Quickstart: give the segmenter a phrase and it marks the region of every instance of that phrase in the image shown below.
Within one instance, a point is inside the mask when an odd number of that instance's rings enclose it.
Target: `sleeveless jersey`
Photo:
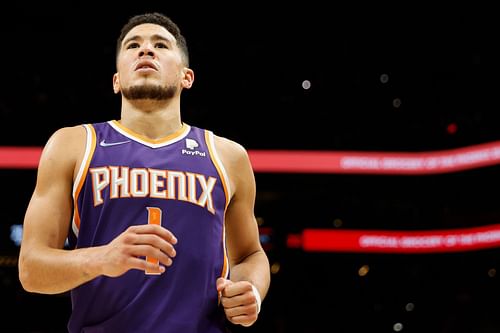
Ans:
[[[216,151],[212,132],[184,124],[178,132],[160,140],[151,140],[131,131],[116,121],[83,125],[87,132],[87,144],[85,154],[76,177],[73,190],[74,208],[72,227],[68,240],[70,248],[83,248],[108,244],[130,226],[151,223],[160,223],[177,237],[176,254],[173,263],[163,274],[155,275],[134,269],[117,278],[100,276],[78,287],[71,291],[72,312],[68,325],[69,332],[148,332],[217,333],[224,332],[224,314],[219,302],[216,286],[216,278],[229,276],[224,237],[224,216],[229,200],[230,192],[228,178]]]

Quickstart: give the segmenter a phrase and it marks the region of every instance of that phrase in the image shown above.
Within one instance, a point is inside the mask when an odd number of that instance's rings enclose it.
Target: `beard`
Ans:
[[[134,86],[126,88],[122,88],[121,93],[126,99],[133,100],[147,99],[160,101],[169,99],[175,96],[177,90],[177,86],[170,86],[148,85],[142,85],[140,86]]]

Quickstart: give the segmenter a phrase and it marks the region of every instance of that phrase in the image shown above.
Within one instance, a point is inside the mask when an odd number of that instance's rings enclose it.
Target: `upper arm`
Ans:
[[[72,195],[72,185],[76,167],[85,149],[85,129],[81,126],[64,128],[55,132],[48,141],[43,151],[39,162],[36,185],[25,215],[24,222],[23,239],[21,249],[22,254],[39,245],[54,248],[62,248],[66,239],[73,210]]]
[[[219,137],[215,137],[216,146],[222,162],[228,174],[231,183],[232,195],[225,216],[226,242],[231,265],[237,264],[250,255],[262,249],[259,239],[259,233],[254,211],[256,191],[256,187],[254,175],[247,152],[242,146],[232,141]]]

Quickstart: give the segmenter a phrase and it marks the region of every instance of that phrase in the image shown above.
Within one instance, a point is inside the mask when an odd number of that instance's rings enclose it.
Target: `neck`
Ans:
[[[160,139],[178,131],[182,127],[182,123],[180,115],[180,103],[175,103],[171,100],[167,102],[144,100],[134,100],[133,103],[127,100],[123,100],[120,123],[131,130],[150,139],[155,140]]]

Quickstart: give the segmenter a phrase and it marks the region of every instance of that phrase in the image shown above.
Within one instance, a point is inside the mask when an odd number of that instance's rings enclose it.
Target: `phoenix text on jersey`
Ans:
[[[153,169],[149,168],[131,168],[123,166],[103,166],[89,169],[92,179],[94,206],[104,204],[103,191],[109,187],[109,199],[128,198],[142,198],[147,197],[171,200],[179,200],[189,202],[205,208],[214,215],[215,211],[213,203],[212,192],[216,183],[216,178],[200,174],[182,171]],[[198,196],[198,189],[202,192]]]

